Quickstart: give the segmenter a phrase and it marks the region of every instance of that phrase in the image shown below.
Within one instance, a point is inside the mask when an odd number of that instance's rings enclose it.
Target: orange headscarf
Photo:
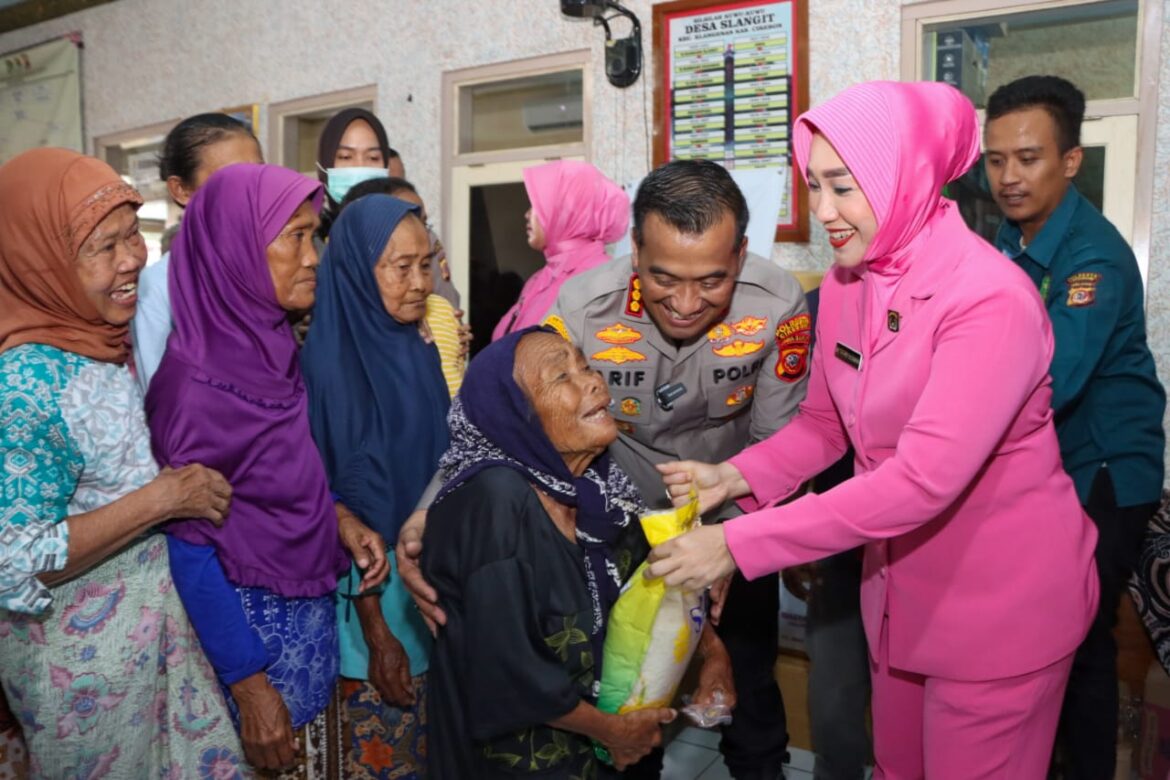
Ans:
[[[142,206],[142,197],[105,162],[66,149],[42,148],[24,152],[0,167],[0,352],[25,343],[47,344],[100,361],[122,363],[128,359],[127,326],[113,326],[104,321],[81,287],[74,264],[80,248],[94,228],[112,211],[123,204]]]

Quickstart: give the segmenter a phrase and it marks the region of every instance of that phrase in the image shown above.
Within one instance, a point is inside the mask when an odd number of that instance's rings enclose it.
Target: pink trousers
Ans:
[[[972,682],[929,677],[889,668],[886,633],[883,629],[877,663],[871,661],[875,765],[874,780],[1042,780],[1047,776],[1058,720],[1073,658],[1072,654],[1040,670],[1011,678]]]

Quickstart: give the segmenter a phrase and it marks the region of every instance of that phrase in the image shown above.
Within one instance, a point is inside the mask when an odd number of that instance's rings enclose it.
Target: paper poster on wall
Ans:
[[[674,159],[702,159],[714,161],[731,170],[791,168],[791,134],[793,121],[807,102],[806,12],[800,0],[748,0],[726,3],[680,0],[655,6],[655,35],[661,46],[656,97],[659,162]],[[775,240],[807,240],[807,221],[798,177],[790,177],[776,213]]]
[[[29,149],[44,146],[54,146],[83,151],[80,79],[80,37],[76,35],[58,39],[30,48],[0,56],[0,164]]]

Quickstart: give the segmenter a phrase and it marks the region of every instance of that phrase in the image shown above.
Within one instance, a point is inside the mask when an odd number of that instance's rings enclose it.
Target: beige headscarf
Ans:
[[[113,326],[103,320],[81,286],[74,264],[80,248],[94,228],[112,211],[123,204],[141,206],[143,198],[106,163],[67,149],[41,148],[24,152],[0,167],[0,352],[21,344],[38,342],[105,362],[125,363],[128,357],[127,326]]]

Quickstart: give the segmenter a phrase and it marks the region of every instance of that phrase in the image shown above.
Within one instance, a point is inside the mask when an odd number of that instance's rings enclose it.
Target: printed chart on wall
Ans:
[[[807,240],[807,217],[800,194],[799,177],[792,175],[790,141],[793,118],[803,109],[806,83],[802,7],[794,0],[758,0],[718,4],[683,1],[655,6],[655,35],[661,50],[656,88],[660,162],[673,159],[704,159],[716,162],[735,172],[764,169],[775,173],[782,189],[776,222],[776,240]]]
[[[41,146],[57,146],[83,151],[80,74],[80,36],[75,34],[16,52],[0,55],[0,164],[24,151]]]

